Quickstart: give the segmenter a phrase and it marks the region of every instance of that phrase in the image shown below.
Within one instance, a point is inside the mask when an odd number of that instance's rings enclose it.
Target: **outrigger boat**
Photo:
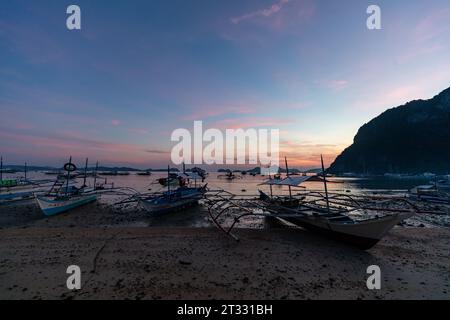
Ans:
[[[216,177],[219,179],[225,179],[229,181],[231,181],[235,179],[239,179],[243,177],[239,176],[238,176],[234,174],[231,170],[229,170],[225,173],[227,174],[219,175]]]
[[[409,191],[408,196],[409,198],[414,200],[428,202],[433,203],[446,204],[450,204],[450,194],[438,188],[436,184],[432,185],[423,185],[415,187]]]
[[[323,179],[325,194],[320,191],[311,191],[293,195],[292,188],[296,187],[305,188],[300,184],[309,180],[309,176],[291,176],[287,174],[286,178],[280,180],[270,179],[262,184],[270,186],[270,195],[260,190],[258,198],[239,198],[222,190],[208,193],[204,199],[213,222],[223,231],[237,240],[237,236],[232,234],[232,230],[241,219],[247,216],[258,216],[285,221],[299,227],[335,238],[365,250],[369,249],[379,242],[395,225],[417,213],[416,207],[405,198],[389,198],[357,196],[352,196],[336,193],[328,194],[327,181]],[[274,196],[272,188],[273,185],[282,186],[287,186],[289,190],[289,196]],[[400,201],[409,205],[411,209],[386,208],[387,201]],[[233,219],[225,219],[227,214],[235,215]],[[286,172],[289,172],[286,159]]]
[[[177,173],[169,173],[167,177],[164,177],[157,179],[157,183],[158,183],[163,186],[179,186],[181,182],[180,179],[179,174]]]
[[[161,215],[181,210],[198,205],[199,201],[203,196],[206,191],[206,185],[197,187],[197,180],[203,180],[203,178],[197,174],[192,172],[188,173],[183,169],[183,173],[177,175],[180,185],[177,189],[173,190],[170,189],[170,182],[167,186],[167,191],[160,194],[155,194],[139,199],[142,207],[150,214],[154,216]],[[193,187],[189,186],[191,180],[194,180],[195,186]],[[173,173],[170,173],[170,167],[168,167],[168,180]]]
[[[350,216],[361,216],[365,215],[364,210],[348,210],[337,207],[330,206],[327,184],[327,180],[323,178],[325,193],[325,206],[318,204],[307,204],[301,201],[295,201],[292,196],[291,187],[299,186],[301,183],[310,179],[308,176],[292,177],[287,172],[287,177],[279,182],[271,180],[266,184],[273,185],[285,185],[289,187],[290,198],[286,199],[275,198],[266,194],[260,190],[260,199],[268,205],[268,208],[273,210],[278,214],[284,215],[283,219],[293,224],[318,233],[325,234],[354,245],[362,249],[369,249],[379,242],[393,227],[402,221],[414,215],[414,212],[398,213],[390,215],[378,216],[362,220],[357,220]],[[322,155],[321,158],[322,174],[325,178],[325,172]],[[287,159],[285,159],[286,165],[286,171],[289,172],[287,165]]]
[[[446,179],[439,180],[435,183],[436,187],[439,191],[450,193],[450,176],[447,176]]]
[[[308,230],[331,236],[337,239],[351,244],[365,250],[369,249],[379,242],[393,227],[402,221],[409,218],[415,214],[413,212],[401,213],[379,217],[379,216],[363,220],[357,220],[349,216],[350,213],[356,216],[364,212],[355,210],[351,211],[336,209],[328,209],[318,206],[312,206],[304,204],[300,201],[297,203],[291,200],[276,200],[260,190],[261,200],[267,204],[270,211],[274,211],[273,216],[281,219],[293,224],[304,228]]]
[[[3,179],[3,174],[5,171],[3,168],[3,157],[0,160],[0,204],[4,204],[24,200],[32,199],[34,196],[34,192],[36,192],[43,188],[45,185],[51,182],[51,180],[29,180],[27,177],[27,165],[25,162],[24,171],[24,177],[11,179]]]
[[[39,206],[43,212],[47,216],[51,216],[59,214],[92,202],[97,201],[97,194],[91,194],[90,195],[84,194],[76,194],[72,193],[72,194],[65,196],[60,196],[56,197],[52,196],[37,196],[36,198]]]
[[[62,213],[89,203],[93,202],[97,200],[97,193],[95,192],[95,188],[89,188],[86,186],[87,166],[87,159],[86,164],[83,187],[79,188],[69,184],[70,178],[70,172],[76,171],[76,166],[72,163],[70,158],[69,162],[64,165],[64,169],[67,173],[67,177],[65,180],[61,179],[57,179],[49,192],[44,195],[36,195],[36,200],[44,215],[51,216]]]
[[[136,175],[141,176],[151,176],[151,172],[149,171],[140,171],[142,172],[137,172]]]

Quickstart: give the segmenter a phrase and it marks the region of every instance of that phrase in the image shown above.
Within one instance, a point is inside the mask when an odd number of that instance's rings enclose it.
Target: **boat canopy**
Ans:
[[[288,186],[292,186],[296,187],[303,183],[311,178],[311,176],[290,176],[281,180],[277,179],[270,179],[262,183],[261,185],[275,185]]]

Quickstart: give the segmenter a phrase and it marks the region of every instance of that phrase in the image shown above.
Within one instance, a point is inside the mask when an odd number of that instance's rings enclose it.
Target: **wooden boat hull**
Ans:
[[[450,192],[450,185],[449,183],[443,184],[439,184],[438,182],[437,187],[437,188],[439,191],[448,192],[446,193]]]
[[[141,204],[146,211],[153,216],[159,216],[175,212],[184,210],[198,205],[198,200],[194,199],[188,199],[184,200],[178,201],[174,203],[158,204],[152,203],[148,201],[141,201]]]
[[[352,245],[364,250],[368,250],[378,243],[392,228],[400,222],[412,216],[414,213],[403,213],[376,218],[368,220],[338,223],[329,221],[328,218],[312,216],[294,217],[282,218],[282,219],[311,231],[325,235]]]
[[[276,208],[283,216],[278,217],[293,224],[314,232],[333,237],[334,238],[353,245],[361,249],[367,250],[371,248],[379,242],[392,228],[400,222],[413,216],[413,212],[393,214],[360,221],[356,221],[347,215],[336,213],[326,214],[328,213],[318,214],[312,211],[303,211],[303,214],[293,214],[291,210],[299,207],[302,203],[293,203],[291,206],[280,203],[273,202],[269,196],[260,190],[260,196],[261,200]],[[288,209],[284,212],[283,208]],[[273,217],[277,217],[275,213]]]
[[[0,204],[6,204],[4,203],[14,202],[22,200],[25,200],[33,198],[34,194],[32,191],[27,191],[29,192],[14,192],[4,193],[0,194]]]
[[[419,186],[414,188],[409,192],[408,197],[414,200],[420,201],[424,201],[432,203],[441,203],[446,204],[450,203],[450,195],[445,190],[441,190],[432,185],[428,185],[424,186]]]
[[[179,211],[198,205],[199,200],[202,198],[204,193],[206,189],[206,186],[198,188],[180,188],[171,192],[169,197],[167,193],[162,196],[157,197],[148,199],[143,199],[140,201],[143,208],[150,214],[154,216],[162,215],[173,212]]]
[[[36,197],[39,206],[43,212],[47,216],[51,216],[56,215],[87,204],[93,202],[97,200],[97,194],[93,194],[91,195],[73,196],[67,199],[56,200],[49,197],[39,197],[41,196]]]

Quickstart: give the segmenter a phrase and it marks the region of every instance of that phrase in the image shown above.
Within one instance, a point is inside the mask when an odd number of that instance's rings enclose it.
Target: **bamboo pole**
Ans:
[[[288,178],[289,176],[289,170],[288,166],[287,157],[285,157],[285,163],[287,175]],[[290,184],[288,187],[289,189],[289,195],[291,201],[292,199],[292,192]]]
[[[86,158],[85,166],[84,175],[83,184],[83,188],[87,187],[86,186],[87,171],[88,163],[88,158]]]
[[[97,160],[94,174],[94,191],[96,188],[96,184],[97,174],[98,166],[98,162]]]
[[[327,211],[330,212],[330,208],[329,201],[327,185],[326,176],[324,166],[323,157],[321,154],[321,160],[322,172],[324,181],[324,185],[326,198]]]
[[[71,171],[67,170],[67,173],[66,186],[65,194],[67,197],[69,184],[70,176],[70,172]],[[68,168],[69,170],[71,167],[71,165],[72,157],[70,156]]]
[[[167,175],[168,173],[167,180],[167,185],[169,200],[170,198],[170,167],[168,164]]]

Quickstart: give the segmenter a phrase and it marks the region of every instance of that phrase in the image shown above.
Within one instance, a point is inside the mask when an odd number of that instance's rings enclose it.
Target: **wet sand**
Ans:
[[[93,204],[56,217],[44,218],[35,214],[30,203],[28,209],[13,207],[8,210],[0,209],[4,224],[0,230],[0,299],[7,299],[450,299],[450,230],[443,228],[416,228],[396,227],[375,247],[368,251],[362,251],[299,229],[283,228],[272,228],[268,230],[239,229],[237,233],[241,239],[238,243],[213,228],[169,227],[134,227],[132,221],[142,221],[142,212],[120,214],[99,204]],[[66,287],[66,268],[70,265],[79,265],[82,271],[82,290],[70,292]],[[366,288],[367,267],[374,264],[380,266],[382,274],[382,289],[370,291]],[[28,219],[22,218],[14,222],[10,215],[18,215],[19,211],[23,214],[28,213]]]

